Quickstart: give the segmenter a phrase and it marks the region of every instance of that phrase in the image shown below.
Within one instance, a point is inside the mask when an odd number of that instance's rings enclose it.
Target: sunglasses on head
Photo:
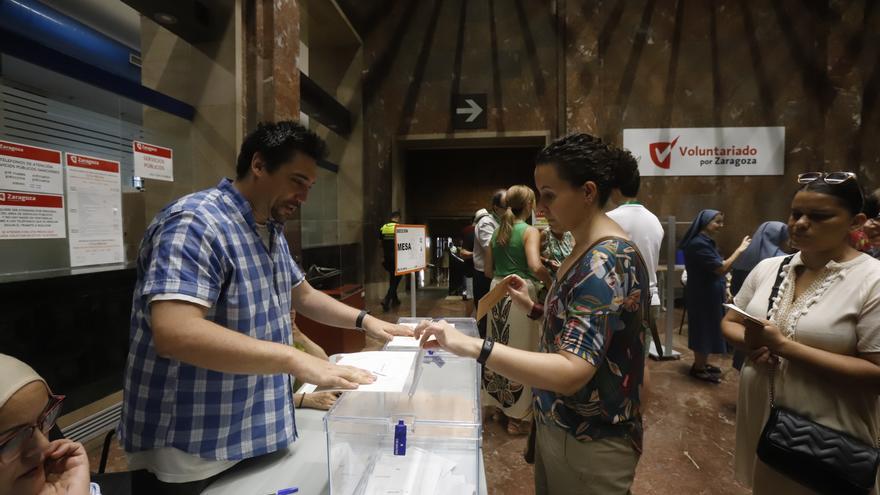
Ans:
[[[828,184],[840,184],[848,180],[857,178],[856,174],[852,172],[839,171],[837,172],[832,172],[828,173],[822,172],[810,172],[799,174],[797,180],[799,184],[807,184],[821,179]]]
[[[44,410],[34,424],[26,425],[10,432],[0,444],[0,463],[6,464],[11,462],[19,457],[28,441],[32,438],[38,428],[44,435],[48,435],[49,431],[54,427],[61,411],[61,406],[66,396],[50,395],[49,402]]]

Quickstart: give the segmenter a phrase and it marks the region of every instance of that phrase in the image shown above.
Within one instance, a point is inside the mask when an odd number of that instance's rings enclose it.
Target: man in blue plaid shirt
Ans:
[[[376,379],[363,369],[334,365],[293,348],[290,309],[330,326],[359,328],[385,342],[395,335],[412,335],[408,328],[384,322],[335,300],[310,286],[291,256],[281,225],[305,200],[317,177],[317,161],[325,156],[325,144],[317,135],[294,122],[264,123],[244,140],[238,159],[236,180],[223,179],[217,187],[185,196],[161,210],[146,231],[137,262],[138,279],[133,298],[129,354],[125,374],[123,410],[120,434],[132,470],[147,469],[156,493],[199,493],[218,475],[239,461],[283,449],[294,441],[296,434],[293,398],[293,376],[307,383],[352,389]]]

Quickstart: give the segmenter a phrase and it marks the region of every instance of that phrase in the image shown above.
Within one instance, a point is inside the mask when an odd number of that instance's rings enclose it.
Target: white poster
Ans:
[[[729,176],[784,175],[785,139],[785,127],[726,127],[717,128],[623,129],[623,146],[639,160],[639,171],[641,176]]]
[[[64,206],[64,198],[60,195],[49,195],[0,190],[0,239],[43,239],[62,238],[66,237]]]
[[[63,181],[61,161],[61,152],[54,150],[4,141],[0,141],[0,190],[59,195],[63,193]]]
[[[132,141],[133,151],[134,175],[146,179],[153,179],[167,181],[173,181],[173,149],[136,141]]]
[[[422,225],[404,225],[398,224],[395,229],[396,263],[395,275],[401,275],[421,270],[426,267],[426,253],[425,248],[426,230],[426,226]]]
[[[75,154],[66,153],[66,172],[67,176],[66,193],[68,204],[68,222],[71,267],[124,262],[120,162]]]

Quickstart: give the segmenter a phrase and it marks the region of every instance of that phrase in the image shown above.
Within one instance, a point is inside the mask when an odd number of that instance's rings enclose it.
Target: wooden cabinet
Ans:
[[[365,336],[363,331],[358,330],[335,327],[316,322],[297,312],[296,323],[302,332],[323,348],[328,355],[361,351],[365,345]],[[335,288],[321,291],[350,306],[360,309],[365,309],[365,299],[363,286],[358,284],[350,284]]]

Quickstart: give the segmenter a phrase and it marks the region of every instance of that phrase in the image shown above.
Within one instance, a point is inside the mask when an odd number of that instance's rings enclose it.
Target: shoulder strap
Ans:
[[[785,276],[785,267],[789,265],[795,255],[789,255],[780,263],[768,301],[768,313],[767,318],[770,318],[770,311],[772,310],[773,302],[779,292],[780,286]],[[771,408],[775,408],[775,376],[777,367],[775,362],[771,361],[769,368],[769,403]]]
[[[778,294],[782,281],[784,280],[785,274],[784,270],[791,262],[794,256],[793,254],[783,259],[778,269],[772,289],[769,297],[768,306],[768,320],[769,318],[769,313],[772,308],[773,301]]]

